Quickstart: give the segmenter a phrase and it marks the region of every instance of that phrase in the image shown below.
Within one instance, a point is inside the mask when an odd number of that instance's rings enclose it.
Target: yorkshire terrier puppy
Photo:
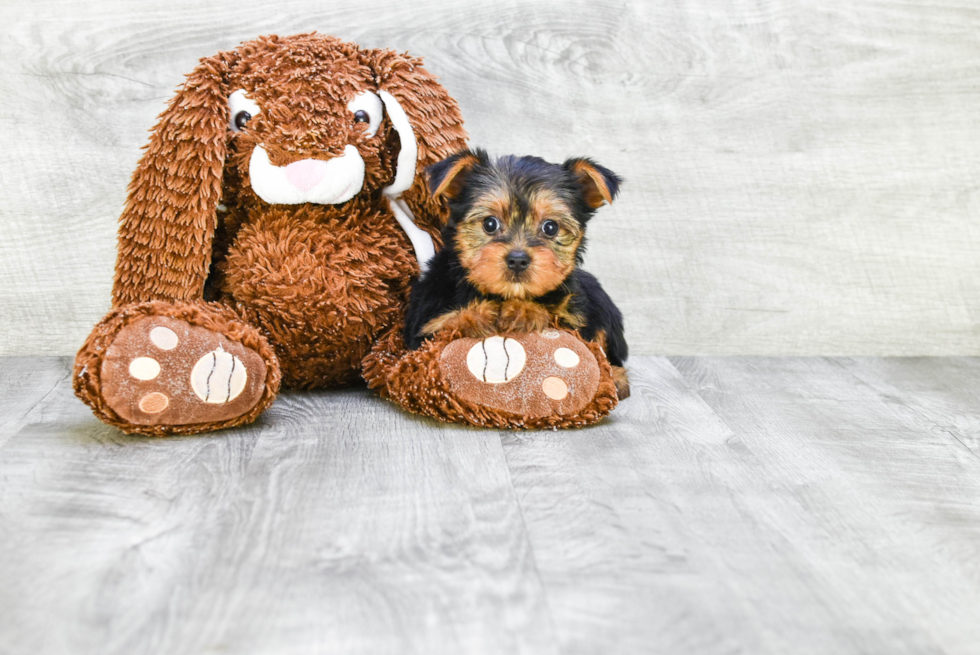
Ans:
[[[586,225],[598,208],[614,199],[622,179],[607,169],[586,158],[569,159],[559,166],[535,157],[504,156],[494,161],[481,149],[458,153],[426,169],[432,195],[447,197],[451,216],[442,233],[443,248],[429,261],[428,269],[412,287],[404,334],[406,347],[417,350],[428,336],[447,329],[456,331],[459,336],[481,338],[505,332],[536,332],[552,326],[576,330],[583,339],[601,344],[612,367],[619,398],[629,396],[629,385],[624,364],[628,354],[621,313],[593,275],[579,269],[584,251]]]

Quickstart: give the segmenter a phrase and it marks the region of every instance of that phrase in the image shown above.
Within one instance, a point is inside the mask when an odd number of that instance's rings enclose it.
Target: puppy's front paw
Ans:
[[[475,338],[484,338],[497,333],[496,322],[499,311],[499,305],[491,301],[480,301],[472,303],[464,308],[447,313],[429,321],[423,328],[423,334],[430,335],[445,331],[451,331],[456,337]]]
[[[507,300],[502,303],[496,323],[498,329],[502,332],[516,332],[520,333],[535,332],[541,332],[550,326],[552,319],[550,312],[540,304],[523,300]]]
[[[629,397],[630,393],[630,387],[627,370],[624,367],[612,366],[612,377],[616,388],[618,399],[621,401]]]

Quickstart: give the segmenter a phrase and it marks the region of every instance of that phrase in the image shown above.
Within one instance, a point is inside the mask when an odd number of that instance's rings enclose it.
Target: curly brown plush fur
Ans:
[[[411,278],[420,272],[413,245],[393,214],[392,199],[400,195],[421,229],[436,239],[447,214],[443,203],[432,198],[418,172],[466,144],[458,105],[414,57],[385,50],[371,50],[324,35],[306,34],[288,37],[268,36],[201,60],[160,117],[132,179],[120,226],[112,311],[97,327],[78,355],[76,392],[106,421],[135,432],[183,432],[211,430],[226,424],[144,428],[115,419],[100,394],[98,335],[111,335],[131,306],[153,300],[171,304],[149,306],[161,316],[174,316],[193,304],[197,315],[232,316],[266,336],[275,354],[262,353],[271,370],[281,370],[284,386],[302,388],[342,385],[360,379],[361,361],[381,334],[401,316]],[[353,147],[364,164],[361,190],[349,200],[332,204],[282,204],[265,202],[252,187],[251,156],[260,144],[274,168],[307,159],[330,161]],[[365,90],[386,99],[383,116],[373,136],[354,116],[347,104]],[[262,109],[239,132],[230,127],[229,97],[238,89]],[[408,135],[398,132],[394,112],[406,115],[418,150],[415,159],[407,158]]]
[[[126,431],[153,436],[162,436],[168,434],[192,434],[245,424],[254,420],[273,402],[280,387],[281,375],[273,349],[257,329],[240,321],[232,310],[220,306],[178,302],[151,301],[143,303],[132,303],[113,309],[90,334],[75,360],[73,377],[75,392],[92,407],[94,413],[103,421]],[[161,316],[172,317],[226,336],[257,352],[268,365],[260,400],[245,413],[227,420],[171,425],[157,425],[135,426],[106,403],[103,392],[102,366],[106,351],[121,330],[142,319]]]
[[[551,402],[536,415],[520,411],[508,411],[505,407],[515,405],[512,398],[495,406],[487,402],[487,397],[469,394],[454,384],[468,374],[465,370],[454,378],[446,368],[445,352],[461,335],[451,330],[443,331],[416,350],[406,350],[401,329],[393,329],[381,340],[364,362],[364,375],[370,386],[382,396],[393,400],[406,410],[443,421],[508,429],[575,428],[594,424],[607,416],[619,403],[612,369],[599,344],[586,342],[566,332],[566,338],[574,339],[591,353],[598,365],[597,384],[581,406],[564,411],[559,402]],[[531,393],[517,393],[518,402],[532,400],[537,389],[531,387]],[[496,388],[489,388],[490,393],[500,393]],[[504,387],[514,384],[516,380],[499,386]]]
[[[603,353],[563,339],[591,361],[570,396],[575,408],[531,419],[481,406],[480,400],[463,400],[441,374],[458,370],[459,358],[440,356],[455,345],[448,334],[424,356],[416,353],[404,361],[399,338],[410,280],[420,272],[418,243],[427,233],[436,245],[448,214],[442,200],[431,197],[420,171],[466,146],[458,105],[414,57],[385,50],[368,50],[325,35],[307,34],[288,37],[268,36],[202,60],[163,112],[135,172],[120,223],[112,311],[98,323],[76,357],[73,379],[76,394],[105,422],[129,432],[151,435],[200,433],[253,421],[274,399],[280,386],[303,388],[345,385],[365,376],[370,385],[407,408],[446,420],[505,426],[579,425],[599,420],[616,402]],[[349,186],[332,199],[271,200],[257,165],[302,189],[309,170],[342,161],[362,164],[360,188]],[[239,93],[253,110],[232,112],[231,99]],[[363,115],[352,102],[367,97],[369,111]]]
[[[304,204],[281,212],[285,218],[307,219],[342,243],[357,244],[365,275],[392,268],[387,262],[363,261],[376,254],[354,229],[375,237],[379,221],[368,227],[347,219],[361,218],[366,211],[385,214],[384,230],[401,234],[380,192],[394,177],[399,138],[389,121],[383,121],[378,134],[368,140],[350,119],[346,103],[362,90],[384,90],[396,97],[407,113],[418,138],[418,170],[466,143],[457,104],[421,65],[421,59],[382,50],[364,50],[329,36],[311,34],[288,37],[268,36],[202,60],[162,114],[132,180],[126,207],[121,217],[113,305],[152,299],[199,301],[210,273],[228,272],[227,254],[243,224],[254,224],[276,210],[253,193],[248,174],[249,154],[261,142],[275,166],[306,158],[329,159],[353,143],[365,161],[366,174],[362,193],[341,205]],[[432,199],[418,175],[414,185],[403,195],[425,229],[435,234],[447,215],[444,206]],[[228,98],[234,89],[243,89],[264,109],[243,132],[233,135],[228,128]],[[234,286],[220,285],[219,296],[234,296]],[[408,241],[402,238],[399,249],[410,252]],[[218,204],[228,208],[219,215]]]

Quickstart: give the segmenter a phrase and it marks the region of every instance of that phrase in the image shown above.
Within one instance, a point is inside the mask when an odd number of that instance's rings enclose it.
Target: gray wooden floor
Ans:
[[[0,654],[19,653],[300,653],[754,653],[978,653],[980,629],[980,359],[676,358],[637,357],[633,362],[633,396],[601,426],[576,432],[509,433],[448,427],[410,416],[361,390],[286,395],[255,426],[209,436],[167,439],[130,438],[100,423],[71,394],[67,359],[0,358]]]

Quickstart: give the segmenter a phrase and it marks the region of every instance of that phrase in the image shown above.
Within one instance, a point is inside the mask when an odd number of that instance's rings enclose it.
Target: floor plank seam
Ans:
[[[534,571],[540,585],[549,623],[549,627],[554,641],[555,651],[560,655],[564,655],[556,624],[553,610],[550,600],[549,592],[538,565],[537,553],[531,540],[523,506],[513,479],[510,461],[507,454],[507,448],[504,443],[504,438],[510,435],[506,432],[499,432],[498,437],[506,466],[507,481],[511,486],[524,535],[527,541],[528,551]]]
[[[916,408],[903,401],[902,404],[912,412],[918,416],[926,423],[940,430],[954,440],[965,450],[967,454],[980,461],[980,456],[975,452],[953,432]],[[840,357],[824,357],[823,359],[828,360],[842,369],[852,378],[862,385],[869,389],[877,395],[881,396],[883,392],[853,372],[844,362]]]
[[[45,404],[48,399],[62,387],[63,383],[71,378],[72,372],[70,366],[65,375],[58,379],[47,392],[24,412],[20,416],[12,418],[0,425],[0,449],[6,442],[14,434],[8,434],[4,435],[3,432],[10,426],[16,425],[18,423],[29,423],[31,415],[40,407]]]

